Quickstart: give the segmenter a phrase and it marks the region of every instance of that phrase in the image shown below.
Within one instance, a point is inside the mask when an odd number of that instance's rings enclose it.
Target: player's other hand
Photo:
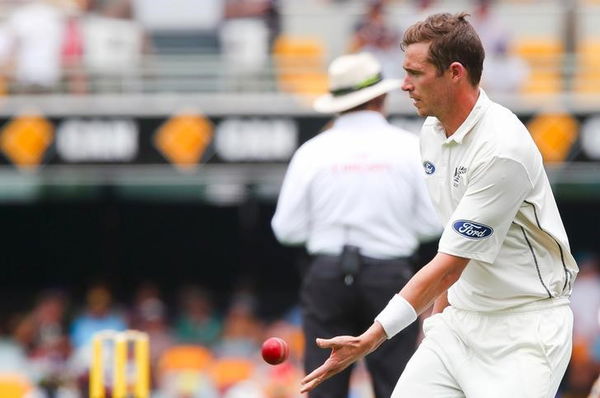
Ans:
[[[301,382],[301,393],[310,391],[327,379],[344,370],[350,365],[365,356],[379,346],[386,338],[385,333],[379,323],[375,322],[372,327],[360,336],[356,337],[352,336],[339,336],[329,339],[316,338],[316,343],[319,347],[324,349],[331,348],[331,354],[324,364],[319,367],[306,376]]]

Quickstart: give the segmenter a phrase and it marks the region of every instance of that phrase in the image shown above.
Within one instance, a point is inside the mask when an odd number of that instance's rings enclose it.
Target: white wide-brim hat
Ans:
[[[343,55],[334,60],[329,67],[329,82],[330,92],[317,98],[312,106],[317,112],[326,113],[333,113],[342,112],[365,103],[372,99],[401,87],[402,81],[397,79],[383,79],[381,72],[381,66],[374,56],[368,53],[358,53],[360,54]]]

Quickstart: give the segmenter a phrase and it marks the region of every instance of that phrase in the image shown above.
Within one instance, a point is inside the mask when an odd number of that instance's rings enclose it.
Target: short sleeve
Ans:
[[[511,159],[496,157],[478,167],[470,178],[466,191],[445,228],[439,243],[439,251],[444,253],[477,260],[490,263],[494,262],[501,248],[507,233],[516,215],[524,200],[532,189],[532,185],[525,167],[520,163]]]

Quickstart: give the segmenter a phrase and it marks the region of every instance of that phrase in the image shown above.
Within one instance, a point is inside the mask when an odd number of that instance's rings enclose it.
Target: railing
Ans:
[[[246,69],[228,61],[219,55],[176,55],[152,54],[144,56],[138,66],[115,72],[105,72],[91,68],[64,68],[62,81],[44,92],[56,94],[69,94],[69,81],[78,78],[84,78],[87,94],[126,94],[175,92],[188,93],[275,93],[286,90],[286,84],[298,78],[298,84],[307,84],[312,79],[325,79],[325,59],[316,63],[313,57],[307,60],[299,56],[293,57],[293,63],[288,58],[285,68],[277,57],[269,57],[260,68]],[[525,81],[522,89],[510,94],[557,94],[575,91],[593,94],[600,94],[600,72],[588,64],[582,65],[574,53],[526,59],[530,69],[530,75]],[[5,74],[8,95],[30,92],[16,81],[13,71]],[[586,76],[588,85],[584,91],[576,83],[582,76]],[[313,94],[321,93],[325,88],[321,83]]]
[[[105,72],[94,68],[72,67],[63,69],[63,76],[62,81],[42,92],[58,94],[69,94],[69,81],[76,79],[84,78],[86,89],[92,94],[99,93],[127,94],[167,92],[201,93],[206,92],[274,92],[278,91],[276,71],[269,59],[260,68],[252,71],[246,70],[241,70],[218,55],[191,55],[154,54],[144,56],[139,64],[126,70]],[[8,93],[18,94],[31,91],[17,82],[14,71],[9,71],[6,76],[6,85]]]

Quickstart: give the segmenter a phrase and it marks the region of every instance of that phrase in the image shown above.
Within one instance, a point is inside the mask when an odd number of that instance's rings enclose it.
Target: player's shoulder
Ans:
[[[500,104],[493,102],[491,102],[489,109],[485,116],[488,120],[493,121],[495,126],[501,129],[506,127],[515,128],[519,127],[523,125],[519,118],[516,115],[516,114],[506,107]]]
[[[485,142],[489,142],[491,151],[498,157],[513,159],[522,162],[530,160],[537,153],[537,148],[524,124],[521,121],[511,110],[497,103],[492,103],[489,110],[484,118],[482,128],[485,132]]]

